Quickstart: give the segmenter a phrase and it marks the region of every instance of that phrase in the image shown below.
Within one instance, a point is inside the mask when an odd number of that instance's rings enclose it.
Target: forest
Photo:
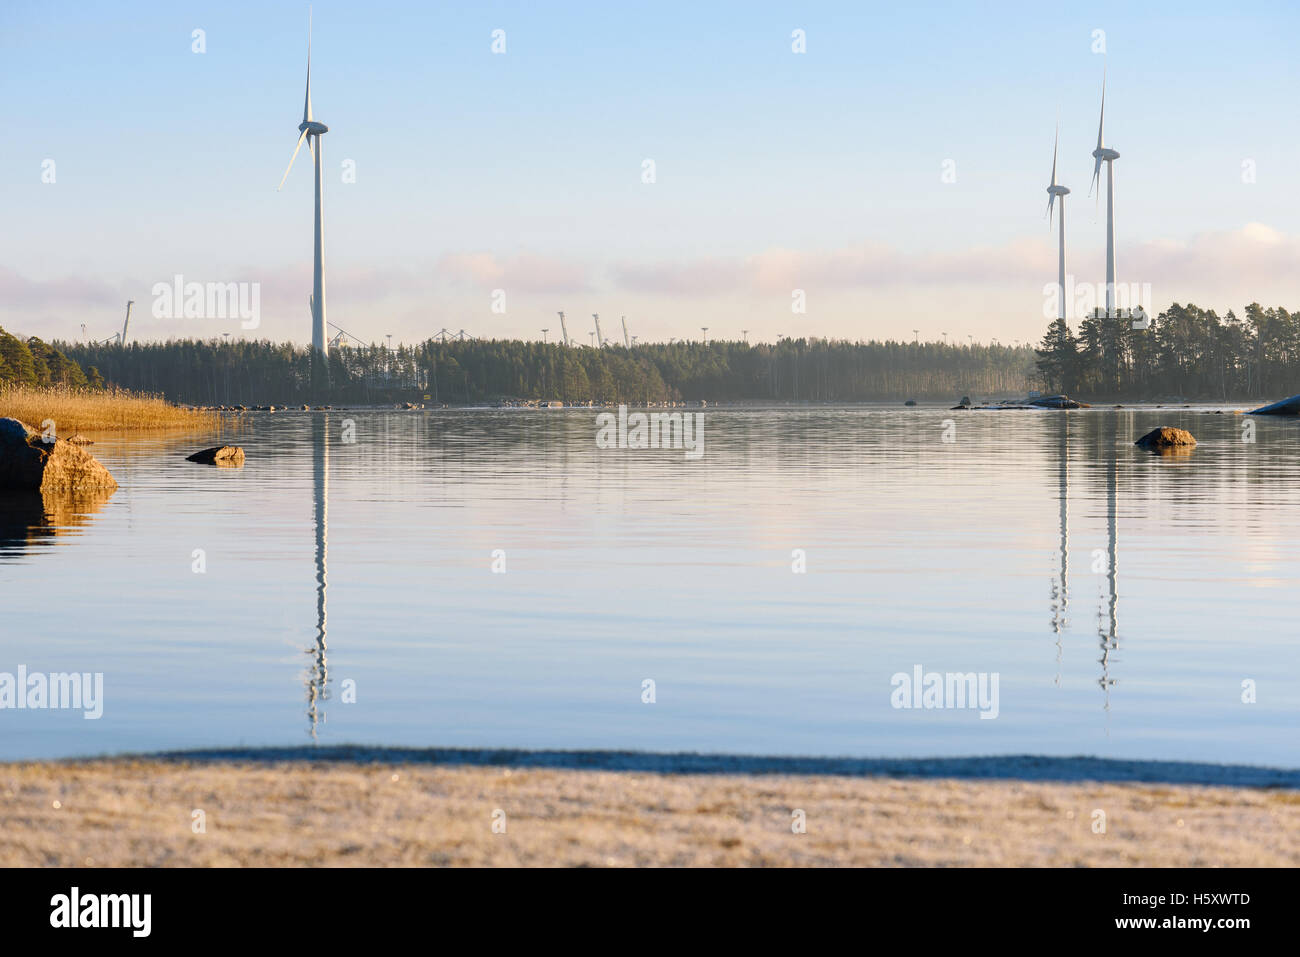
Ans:
[[[106,384],[96,368],[90,366],[85,369],[62,351],[33,336],[24,341],[0,327],[0,384],[10,384],[31,387],[63,387],[77,389],[89,388],[100,389]]]
[[[421,402],[467,404],[514,400],[642,404],[684,400],[831,402],[976,399],[1022,395],[1033,388],[1089,400],[1277,398],[1300,392],[1300,314],[1250,303],[1239,316],[1175,303],[1151,319],[1149,328],[1134,330],[1128,320],[1089,318],[1074,327],[1060,320],[1051,323],[1039,347],[925,342],[782,339],[774,344],[727,341],[655,343],[597,348],[515,340],[427,340],[416,345],[331,348],[327,361],[314,360],[308,348],[287,343],[231,339],[96,344],[22,339],[0,329],[0,383],[98,389],[107,384],[197,405]]]
[[[565,403],[645,403],[684,400],[850,401],[936,398],[955,399],[964,394],[1024,393],[1036,379],[1033,349],[1023,347],[887,342],[855,343],[817,339],[784,339],[775,345],[720,341],[588,348],[515,340],[428,341],[415,345],[334,348],[315,371],[308,348],[266,341],[197,341],[115,344],[57,343],[68,357],[118,386],[163,395],[183,403],[209,405],[425,401],[447,404],[472,404],[504,400],[559,400]]]
[[[1126,319],[1088,318],[1080,323],[1077,332],[1060,319],[1050,325],[1038,351],[1037,369],[1047,389],[1081,398],[1161,399],[1173,397],[1212,400],[1290,396],[1300,392],[1300,314],[1250,303],[1240,317],[1230,309],[1222,318],[1212,310],[1174,303],[1152,320],[1149,328],[1134,330]]]

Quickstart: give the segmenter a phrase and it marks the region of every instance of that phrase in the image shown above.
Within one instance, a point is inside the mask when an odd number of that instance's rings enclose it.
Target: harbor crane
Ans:
[[[105,345],[116,342],[124,347],[126,343],[131,310],[134,300],[128,300],[126,310],[126,314],[122,330],[103,340],[94,341],[95,345]]]
[[[476,337],[469,335],[462,329],[457,333],[453,333],[443,327],[438,333],[433,336],[433,340],[441,342],[460,341],[476,341]]]

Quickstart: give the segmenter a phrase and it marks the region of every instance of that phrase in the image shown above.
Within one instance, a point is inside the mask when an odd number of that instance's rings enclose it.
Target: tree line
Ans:
[[[1133,329],[1130,320],[1101,317],[1082,320],[1076,333],[1065,320],[1052,321],[1037,351],[1037,369],[1049,390],[1087,398],[1155,398],[1172,397],[1226,400],[1230,397],[1286,396],[1300,392],[1300,314],[1250,303],[1240,317],[1230,309],[1222,318],[1213,310],[1175,303],[1151,319],[1147,329]]]
[[[24,341],[0,327],[0,384],[34,387],[103,388],[105,383],[98,370],[93,365],[84,370],[82,366],[59,349],[33,336]]]
[[[119,344],[57,343],[67,356],[119,387],[165,395],[177,402],[205,405],[427,401],[450,404],[472,404],[506,399],[638,404],[685,400],[863,401],[937,398],[955,400],[962,395],[1022,393],[1037,383],[1033,348],[975,344],[960,346],[935,343],[883,341],[859,342],[800,338],[752,345],[735,341],[687,342],[596,348],[516,340],[427,341],[413,346],[334,347],[325,361],[313,360],[309,348],[267,341],[181,340]]]
[[[1051,323],[1039,347],[892,341],[854,342],[816,338],[782,339],[775,344],[726,341],[656,343],[598,348],[516,340],[428,340],[412,346],[334,346],[323,362],[306,347],[263,340],[226,339],[94,344],[22,339],[0,329],[0,383],[96,389],[109,384],[196,405],[362,403],[405,401],[470,404],[514,399],[636,404],[699,399],[714,401],[881,401],[1015,395],[1035,388],[1085,398],[1183,398],[1278,397],[1300,392],[1300,314],[1250,303],[1240,315],[1174,303],[1137,330],[1128,319],[1087,318],[1075,328],[1060,319]]]

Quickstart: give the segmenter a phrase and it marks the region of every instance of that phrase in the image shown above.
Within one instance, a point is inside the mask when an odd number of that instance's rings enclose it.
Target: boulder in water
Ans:
[[[1296,395],[1289,398],[1253,410],[1247,414],[1256,415],[1288,415],[1293,416],[1300,415],[1300,395]]]
[[[116,490],[117,484],[106,468],[84,449],[66,440],[58,439],[47,444],[40,435],[16,419],[0,417],[0,489],[47,492],[62,490],[71,491],[98,489]]]
[[[1153,430],[1134,442],[1138,447],[1149,450],[1158,451],[1183,448],[1188,449],[1197,445],[1196,439],[1186,430],[1165,426]]]
[[[187,461],[223,467],[242,467],[245,460],[245,454],[243,448],[236,446],[223,446],[202,450],[187,457]]]
[[[1089,404],[1074,400],[1066,395],[1055,395],[1051,396],[1042,396],[1034,398],[1029,401],[1030,406],[1042,408],[1072,410],[1070,409],[1091,408]]]

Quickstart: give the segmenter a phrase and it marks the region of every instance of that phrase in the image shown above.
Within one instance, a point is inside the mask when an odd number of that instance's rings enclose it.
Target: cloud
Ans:
[[[0,301],[9,309],[42,309],[57,306],[81,306],[115,301],[121,298],[120,289],[105,281],[86,276],[70,276],[48,280],[35,280],[26,278],[11,270],[0,266]]]
[[[887,315],[906,315],[907,328],[966,309],[993,316],[1036,315],[1043,287],[1056,277],[1055,236],[1045,234],[1001,244],[935,251],[904,250],[883,242],[864,242],[826,249],[769,248],[731,257],[705,256],[664,261],[561,258],[525,252],[507,258],[483,250],[454,253],[428,264],[331,265],[328,276],[331,318],[362,336],[368,328],[401,331],[394,324],[408,315],[413,331],[445,324],[447,317],[517,334],[514,317],[489,314],[488,291],[499,288],[524,297],[523,308],[544,307],[560,295],[589,294],[616,298],[630,312],[656,300],[671,300],[702,315],[787,300],[792,290],[803,289],[825,309],[817,317],[818,330],[830,333],[855,320],[856,307],[867,303]],[[1120,283],[1150,284],[1152,304],[1159,308],[1171,301],[1192,301],[1214,308],[1239,307],[1248,301],[1279,302],[1292,290],[1300,253],[1300,237],[1254,221],[1233,229],[1123,245],[1118,256]],[[82,321],[96,332],[117,327],[126,298],[135,299],[141,337],[207,333],[206,329],[186,329],[150,319],[149,300],[155,282],[172,283],[172,272],[115,279],[81,275],[34,279],[0,266],[0,324],[33,333],[72,336]],[[266,333],[302,336],[311,284],[311,263],[297,261],[283,268],[243,267],[208,275],[186,268],[184,280],[201,282],[258,282]],[[1101,280],[1102,249],[1093,242],[1071,249],[1070,264],[1078,282]]]
[[[827,250],[800,250],[775,247],[738,260],[707,258],[694,261],[651,264],[616,263],[609,272],[617,288],[630,292],[685,297],[746,293],[783,295],[796,288],[846,292],[896,288],[909,285],[929,287],[1022,284],[1037,288],[1056,277],[1057,252],[1054,239],[1020,239],[1006,244],[937,252],[905,252],[883,243],[869,242]],[[1154,282],[1171,291],[1183,286],[1217,284],[1233,291],[1249,285],[1271,286],[1300,266],[1300,237],[1286,234],[1261,223],[1249,223],[1237,230],[1202,234],[1188,241],[1156,240],[1120,247],[1121,282]],[[1091,248],[1084,253],[1090,269],[1101,255]],[[1080,261],[1077,252],[1070,262]]]
[[[708,258],[692,263],[670,263],[648,264],[624,263],[612,265],[609,275],[617,289],[630,292],[675,296],[707,296],[745,291],[749,283],[745,263]]]
[[[957,284],[1011,281],[1042,282],[1042,276],[1054,273],[1055,251],[1050,245],[1037,241],[1020,241],[999,247],[980,247],[944,253],[905,253],[886,244],[869,242],[828,250],[799,250],[775,247],[740,260],[706,259],[691,263],[617,264],[610,272],[618,287],[629,291],[677,296],[691,296],[744,293],[787,294],[794,288],[846,291],[914,283]]]
[[[466,283],[483,287],[502,288],[515,293],[551,293],[582,292],[588,288],[587,268],[580,263],[525,253],[503,260],[490,253],[447,254],[437,263],[436,271],[439,276],[456,283]]]
[[[1213,283],[1237,286],[1257,285],[1270,286],[1290,279],[1300,265],[1300,236],[1288,235],[1261,223],[1247,223],[1237,230],[1199,234],[1187,242],[1155,241],[1138,246],[1125,261],[1125,269],[1139,281],[1158,283],[1173,290],[1181,283],[1194,283],[1200,287]]]

